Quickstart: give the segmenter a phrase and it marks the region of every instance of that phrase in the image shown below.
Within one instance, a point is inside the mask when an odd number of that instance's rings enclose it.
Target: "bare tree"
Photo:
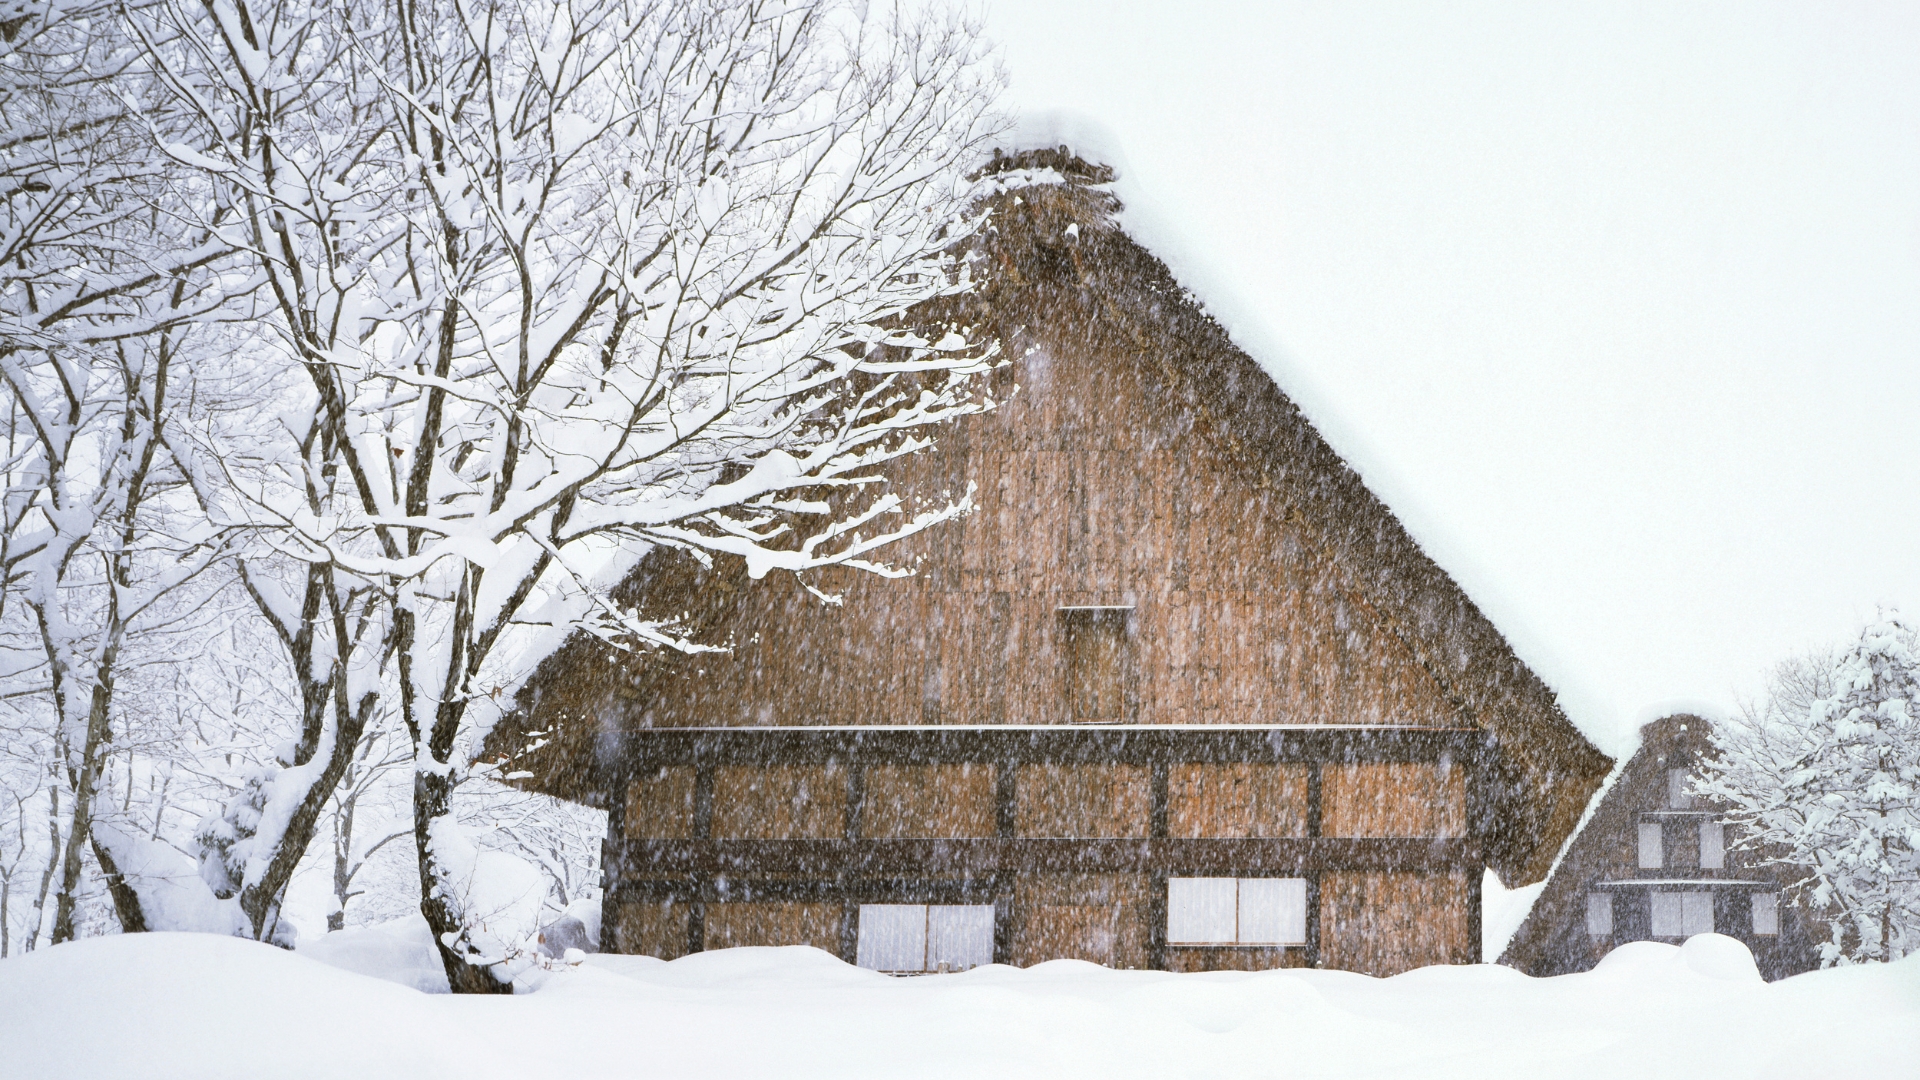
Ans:
[[[0,440],[6,484],[0,528],[0,606],[18,602],[30,613],[37,653],[30,664],[17,652],[1,661],[12,672],[41,680],[54,715],[53,750],[70,793],[52,931],[54,942],[70,939],[86,855],[98,862],[125,930],[147,926],[137,890],[118,872],[114,833],[95,827],[102,772],[114,741],[114,687],[130,632],[156,602],[206,566],[213,550],[205,534],[170,535],[154,504],[165,465],[160,436],[172,406],[183,335],[220,301],[215,268],[231,249],[216,234],[217,210],[196,206],[193,222],[178,212],[196,189],[151,146],[167,129],[164,112],[142,109],[150,87],[141,69],[143,51],[121,31],[114,4],[50,5],[5,23],[0,89],[0,385],[9,395]]]
[[[223,493],[222,520],[242,520],[318,571],[379,585],[391,616],[386,637],[331,629],[336,667],[356,689],[337,697],[319,740],[339,760],[390,650],[414,763],[414,828],[425,913],[456,991],[501,989],[486,969],[504,954],[461,907],[476,858],[452,811],[464,753],[540,655],[577,627],[632,645],[702,648],[612,599],[612,587],[650,544],[743,557],[753,576],[839,566],[899,574],[873,557],[889,543],[967,510],[966,493],[942,492],[918,508],[884,483],[883,465],[927,446],[927,427],[989,406],[981,379],[995,349],[956,327],[916,333],[905,317],[921,301],[970,288],[969,268],[949,253],[974,224],[965,172],[997,130],[991,106],[1000,81],[964,19],[826,2],[580,0],[538,5],[488,1],[462,5],[231,3],[171,7],[149,36],[183,43],[168,69],[180,108],[198,110],[196,136],[173,151],[224,187],[266,288],[279,349],[307,379],[308,420],[291,423],[275,464]]]
[[[332,838],[331,878],[333,902],[327,917],[329,931],[344,928],[347,903],[364,892],[354,887],[356,879],[375,855],[392,842],[411,838],[412,830],[376,817],[370,821],[377,826],[375,837],[368,837],[363,831],[369,820],[363,812],[391,787],[391,778],[411,763],[411,749],[404,739],[395,739],[384,724],[370,724],[362,736],[359,748],[328,803],[328,815]]]

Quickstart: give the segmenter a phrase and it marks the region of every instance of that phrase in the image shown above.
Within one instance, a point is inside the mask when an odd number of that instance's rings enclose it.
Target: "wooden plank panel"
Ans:
[[[732,947],[809,945],[837,955],[839,949],[840,923],[844,909],[842,903],[756,902],[709,903],[706,908],[705,941],[707,950]]]
[[[1231,764],[1174,764],[1169,771],[1169,836],[1188,838],[1211,837],[1253,838],[1262,837],[1301,837],[1307,835],[1307,798],[1308,768],[1302,765]]]
[[[1169,947],[1167,953],[1168,969],[1177,972],[1190,972],[1224,970],[1254,971],[1287,968],[1307,967],[1307,950],[1303,947]]]
[[[605,921],[612,933],[605,947],[620,954],[655,956],[664,959],[673,959],[686,954],[688,941],[688,922],[691,906],[687,901],[630,900],[611,904]]]
[[[1016,788],[1016,826],[1019,836],[1068,838],[1145,837],[1149,835],[1150,775],[1146,767],[1122,765],[1020,765]]]
[[[1323,966],[1385,977],[1423,966],[1473,963],[1478,959],[1469,936],[1469,901],[1465,871],[1442,873],[1329,873],[1322,877],[1321,949]]]
[[[681,839],[694,837],[694,803],[695,769],[681,766],[651,770],[630,783],[627,790],[624,813],[624,836],[635,839]]]
[[[1017,882],[1011,958],[1016,965],[1025,966],[1063,958],[1081,959],[1118,968],[1145,966],[1147,957],[1146,878],[1133,875],[1093,874],[1022,875]]]
[[[1124,610],[1078,609],[1060,611],[1060,639],[1066,655],[1065,672],[1068,706],[1073,720],[1115,722],[1128,719],[1125,698],[1133,667],[1128,629],[1130,613]]]
[[[865,770],[865,792],[861,809],[862,835],[869,838],[983,838],[995,835],[994,799],[995,769],[991,764],[926,765],[872,765]]]
[[[844,836],[846,793],[844,771],[836,765],[774,766],[727,766],[716,769],[712,833],[715,838],[756,839],[829,839]]]
[[[1365,763],[1327,766],[1323,772],[1323,835],[1339,837],[1457,837],[1466,834],[1465,769],[1432,763]]]
[[[1037,905],[1026,911],[1020,927],[1014,938],[1014,958],[1016,965],[1027,966],[1055,959],[1079,959],[1112,966],[1116,936],[1115,910],[1107,906],[1083,905]]]

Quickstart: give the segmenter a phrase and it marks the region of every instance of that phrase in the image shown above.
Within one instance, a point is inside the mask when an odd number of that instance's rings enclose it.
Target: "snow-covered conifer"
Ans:
[[[1704,765],[1697,789],[1727,807],[1727,818],[1744,832],[1741,843],[1806,872],[1800,890],[1809,907],[1827,922],[1830,936],[1822,946],[1824,963],[1898,958],[1920,946],[1920,697],[1920,657],[1915,629],[1895,616],[1869,624],[1849,647],[1835,655],[1781,665],[1766,701],[1716,726],[1712,738],[1718,756]]]

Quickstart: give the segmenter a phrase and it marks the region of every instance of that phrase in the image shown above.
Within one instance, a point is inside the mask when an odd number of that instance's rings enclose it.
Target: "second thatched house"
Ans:
[[[1641,743],[1571,844],[1499,961],[1536,977],[1589,970],[1614,947],[1638,940],[1677,944],[1698,933],[1717,933],[1737,938],[1749,947],[1763,976],[1774,980],[1817,967],[1817,944],[1806,914],[1788,899],[1787,889],[1801,874],[1733,845],[1718,807],[1689,793],[1689,776],[1712,752],[1709,721],[1683,713],[1644,725]]]
[[[1612,763],[1578,733],[1496,629],[1320,437],[1288,398],[1115,222],[1108,173],[1062,150],[999,159],[985,285],[942,316],[990,328],[1015,360],[997,375],[998,410],[963,421],[894,475],[918,490],[979,486],[976,514],[916,537],[896,558],[921,560],[917,578],[891,582],[849,574],[822,584],[845,592],[845,606],[824,607],[791,580],[749,581],[741,566],[654,552],[627,586],[630,598],[737,643],[728,655],[632,656],[581,636],[546,662],[490,744],[546,791],[606,808],[606,947],[667,957],[736,944],[811,944],[882,971],[919,971],[1079,957],[1115,966],[1184,969],[1310,965],[1378,973],[1479,960],[1479,888],[1486,866],[1514,885],[1541,878]]]

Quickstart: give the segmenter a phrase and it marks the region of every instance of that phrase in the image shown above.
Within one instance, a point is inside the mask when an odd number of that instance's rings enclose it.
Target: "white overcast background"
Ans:
[[[1560,695],[1572,716],[1610,752],[1630,748],[1635,725],[1677,707],[1723,711],[1758,690],[1771,663],[1804,647],[1843,639],[1881,606],[1920,607],[1920,3],[1244,3],[994,0],[986,25],[1003,47],[1015,104],[1031,118],[1050,110],[1093,130],[1125,169],[1130,224],[1204,299]]]

